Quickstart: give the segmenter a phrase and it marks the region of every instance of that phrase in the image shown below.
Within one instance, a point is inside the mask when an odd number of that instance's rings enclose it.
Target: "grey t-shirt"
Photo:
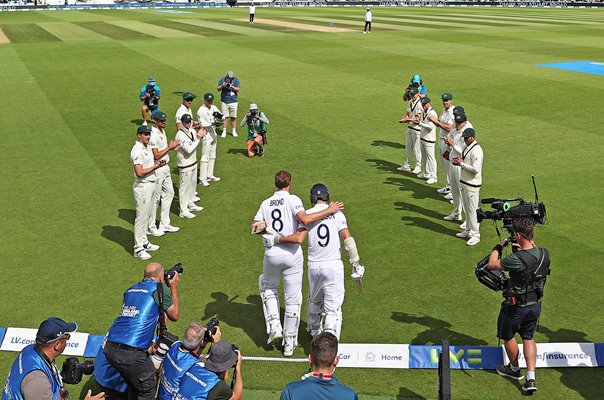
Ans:
[[[34,370],[27,374],[23,379],[21,383],[21,391],[25,400],[53,400],[53,394],[50,381],[47,375],[42,370]]]

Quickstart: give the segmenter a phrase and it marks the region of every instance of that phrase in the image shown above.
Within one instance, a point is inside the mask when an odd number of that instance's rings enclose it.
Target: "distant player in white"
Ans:
[[[249,7],[249,23],[252,24],[254,23],[255,10],[256,8],[255,3],[254,5],[253,1]]]
[[[343,203],[331,203],[324,211],[311,215],[307,214],[299,197],[290,194],[291,184],[291,175],[286,171],[278,171],[275,176],[275,184],[277,191],[270,197],[263,201],[255,216],[252,226],[252,233],[269,232],[262,237],[265,245],[263,268],[263,274],[259,278],[259,289],[262,300],[267,331],[269,335],[267,343],[277,343],[282,340],[284,348],[284,356],[291,356],[297,344],[297,340],[302,296],[303,254],[299,243],[279,243],[280,236],[290,236],[298,231],[299,223],[306,224],[319,220],[338,211],[343,207]],[[278,292],[281,275],[283,279],[285,300],[285,314],[283,326],[281,325]]]
[[[345,292],[344,283],[344,266],[341,259],[341,244],[339,238],[343,239],[350,261],[353,266],[352,277],[359,280],[363,277],[365,268],[359,263],[359,257],[355,241],[349,232],[346,218],[342,212],[338,212],[306,225],[307,231],[301,230],[295,235],[280,238],[280,243],[292,241],[302,242],[308,233],[308,275],[309,287],[308,310],[308,329],[313,337],[324,331],[332,333],[339,339],[342,325],[342,306]],[[329,200],[329,192],[325,185],[318,183],[313,186],[310,191],[310,199],[313,207],[306,212],[309,216],[327,209]]]

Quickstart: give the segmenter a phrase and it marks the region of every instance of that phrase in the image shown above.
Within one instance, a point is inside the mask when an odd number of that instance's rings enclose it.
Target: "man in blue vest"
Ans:
[[[42,322],[37,332],[35,344],[28,345],[21,352],[13,364],[2,393],[2,400],[52,400],[65,399],[68,394],[64,387],[55,362],[56,358],[63,353],[71,334],[77,330],[77,324],[73,322],[68,323],[58,318],[53,317]],[[101,392],[93,397],[89,389],[84,400],[99,400],[104,398],[105,394]]]
[[[95,363],[94,377],[102,387],[118,392],[123,391],[123,382],[115,379],[117,371],[127,386],[128,399],[149,400],[154,399],[156,383],[156,370],[150,357],[149,350],[153,342],[156,327],[161,319],[166,317],[172,321],[178,320],[180,310],[178,293],[179,275],[176,271],[166,286],[164,280],[164,269],[160,263],[151,263],[145,268],[143,280],[126,290],[122,307],[121,315],[116,318],[107,335],[105,343],[101,350],[104,354]],[[106,363],[101,363],[102,359],[106,359]]]
[[[338,340],[335,335],[329,332],[322,332],[313,338],[311,345],[311,352],[309,356],[312,372],[304,376],[301,380],[289,383],[285,388],[281,395],[280,400],[358,400],[358,396],[351,388],[339,383],[334,374],[335,368],[339,361],[338,352]]]
[[[178,391],[182,377],[185,375],[186,371],[196,363],[200,361],[200,356],[207,343],[204,340],[206,328],[197,322],[193,322],[186,328],[182,341],[177,341],[171,346],[166,355],[163,364],[163,375],[159,384],[158,400],[171,400]],[[210,334],[213,343],[219,342],[221,338],[220,328],[216,326],[216,332],[214,335]]]
[[[241,371],[242,357],[240,352],[231,343],[226,340],[221,340],[213,344],[209,353],[209,357],[205,364],[200,362],[196,363],[186,372],[181,381],[175,400],[239,400],[242,398],[243,386]],[[229,387],[226,383],[229,376],[228,369],[235,368],[232,387]]]

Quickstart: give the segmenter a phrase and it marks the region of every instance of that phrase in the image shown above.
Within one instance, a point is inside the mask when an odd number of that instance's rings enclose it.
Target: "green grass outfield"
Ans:
[[[458,226],[442,219],[452,208],[435,192],[435,188],[396,170],[404,158],[401,91],[415,71],[421,73],[440,113],[439,94],[451,91],[474,125],[485,153],[483,197],[533,197],[530,175],[536,175],[540,197],[547,204],[549,224],[536,232],[537,243],[550,248],[553,272],[547,284],[538,342],[604,342],[603,250],[602,107],[604,77],[535,66],[540,63],[583,60],[604,61],[604,12],[600,10],[453,8],[375,8],[373,34],[361,35],[364,8],[257,8],[257,24],[247,25],[247,9],[207,9],[175,14],[155,10],[23,12],[0,13],[0,24],[6,43],[0,45],[1,259],[0,326],[37,327],[41,320],[54,315],[79,322],[80,331],[104,334],[120,309],[122,291],[141,278],[144,262],[132,258],[134,205],[129,155],[140,116],[139,88],[153,75],[162,89],[161,107],[172,119],[183,91],[215,91],[218,79],[230,68],[241,78],[240,115],[250,102],[256,102],[271,120],[266,158],[248,160],[244,155],[244,137],[219,139],[216,172],[224,180],[199,190],[205,210],[194,220],[172,219],[182,232],[153,240],[163,248],[152,256],[166,266],[181,261],[186,269],[181,281],[181,319],[170,327],[179,336],[189,322],[218,314],[226,338],[239,345],[244,355],[279,356],[280,352],[267,348],[257,286],[263,251],[259,238],[249,235],[249,224],[261,201],[273,192],[273,175],[280,168],[293,172],[293,191],[308,205],[307,191],[316,181],[328,184],[333,198],[345,201],[348,221],[367,271],[363,295],[355,294],[352,280],[347,280],[342,341],[348,343],[435,343],[446,337],[454,344],[497,345],[495,325],[500,297],[475,281],[474,266],[498,240],[490,222],[482,223],[482,243],[470,249],[455,235]],[[358,390],[361,399],[437,398],[436,370],[337,370],[340,380]],[[544,399],[595,399],[604,397],[604,374],[602,368],[539,369],[537,396]],[[277,399],[283,386],[306,372],[303,364],[246,362],[243,366],[247,399]],[[489,371],[452,372],[453,396],[458,399],[496,399],[521,397],[519,387]],[[330,21],[349,32],[322,32],[261,23],[265,18],[325,28]],[[16,353],[1,352],[0,381],[4,380]],[[304,357],[310,343],[303,333],[294,357]],[[170,119],[169,137],[175,133]]]

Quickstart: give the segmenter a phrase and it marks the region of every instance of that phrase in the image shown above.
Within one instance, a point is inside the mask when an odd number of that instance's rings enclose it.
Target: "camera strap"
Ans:
[[[164,302],[163,303],[164,297],[164,292],[163,283],[157,281],[157,288],[159,308],[160,313],[158,326],[157,333],[158,337],[164,337],[167,332],[167,327],[165,323],[165,319]]]

